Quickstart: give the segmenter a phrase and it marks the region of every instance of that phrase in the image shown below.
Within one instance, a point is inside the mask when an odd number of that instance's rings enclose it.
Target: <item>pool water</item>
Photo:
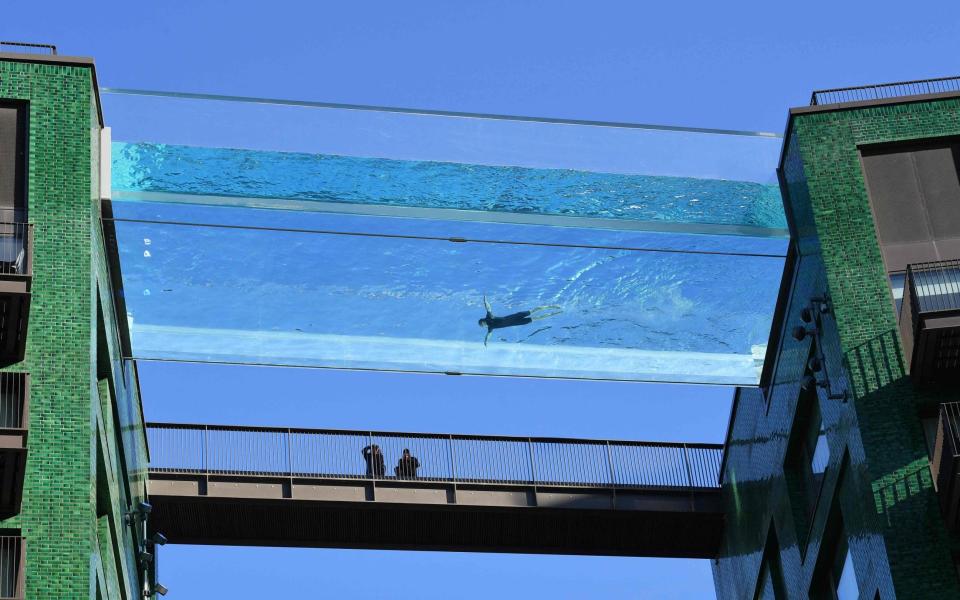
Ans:
[[[114,144],[113,188],[121,193],[156,193],[156,197],[114,203],[135,357],[322,367],[749,385],[757,383],[783,266],[784,242],[744,238],[590,228],[470,223],[432,219],[262,209],[250,204],[212,207],[205,196],[286,199],[291,201],[569,216],[577,218],[722,224],[777,229],[785,226],[778,190],[761,183],[545,169],[148,144]],[[484,346],[484,296],[498,317],[551,304],[555,314],[528,324],[493,331]]]
[[[120,190],[317,201],[343,203],[609,218],[626,220],[737,225],[784,229],[786,225],[778,186],[744,181],[591,172],[574,170],[480,165],[446,162],[401,160],[255,150],[244,150],[157,144],[117,143],[113,147],[113,187]]]

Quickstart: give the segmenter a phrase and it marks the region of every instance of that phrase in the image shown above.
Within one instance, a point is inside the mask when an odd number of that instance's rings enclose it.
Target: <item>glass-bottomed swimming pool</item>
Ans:
[[[464,132],[425,141],[426,156],[396,158],[387,150],[371,157],[320,152],[347,142],[324,141],[310,152],[280,135],[236,148],[188,145],[217,140],[216,127],[198,132],[157,132],[143,142],[113,145],[114,215],[135,358],[448,373],[754,385],[758,380],[787,245],[778,192],[757,165],[777,160],[767,139],[745,154],[741,171],[758,175],[738,180],[699,176],[711,169],[705,156],[691,157],[693,172],[643,173],[616,154],[609,170],[572,168],[587,159],[549,147],[530,155],[532,164],[463,163],[463,156],[480,150],[463,147]],[[651,147],[643,139],[611,143],[619,149],[638,143],[650,155],[683,151],[697,135],[715,146],[724,136],[683,131],[675,143]],[[482,151],[503,157],[503,147],[520,143],[503,136],[510,126],[522,130],[521,145],[538,145],[529,138],[531,123],[496,123],[500,146],[479,135]],[[632,133],[620,129],[566,125],[561,138],[591,140],[607,129],[614,138]],[[384,115],[375,114],[378,127],[347,128],[368,149],[385,132]],[[757,140],[727,135],[741,153]],[[212,116],[208,104],[235,106],[226,101],[193,100]],[[631,130],[636,138],[653,133],[661,140],[671,132]],[[680,156],[639,161],[682,164]],[[422,131],[448,130],[432,121]]]

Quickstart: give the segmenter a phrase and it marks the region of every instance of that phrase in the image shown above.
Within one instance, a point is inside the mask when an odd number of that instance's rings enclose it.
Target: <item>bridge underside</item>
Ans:
[[[704,558],[715,557],[724,525],[719,489],[633,488],[499,484],[467,484],[419,480],[356,480],[261,476],[214,475],[150,472],[151,526],[166,535],[171,543],[224,545],[349,548]]]

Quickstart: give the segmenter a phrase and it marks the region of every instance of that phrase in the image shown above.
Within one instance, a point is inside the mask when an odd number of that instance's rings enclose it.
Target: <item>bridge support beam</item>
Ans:
[[[632,488],[459,483],[419,480],[316,479],[307,477],[157,473],[150,473],[151,525],[166,535],[172,543],[230,545],[321,547],[456,551],[709,558],[715,557],[724,525],[718,489]]]

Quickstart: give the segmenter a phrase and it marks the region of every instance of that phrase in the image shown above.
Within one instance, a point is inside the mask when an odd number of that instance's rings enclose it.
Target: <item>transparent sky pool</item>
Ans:
[[[561,123],[348,110],[218,99],[123,96],[112,159],[113,207],[135,358],[397,371],[754,385],[758,381],[786,250],[785,224],[773,172],[779,140],[758,136]],[[498,317],[551,305],[548,318],[493,331],[485,346],[484,297]],[[149,105],[155,118],[135,121],[129,116]]]

